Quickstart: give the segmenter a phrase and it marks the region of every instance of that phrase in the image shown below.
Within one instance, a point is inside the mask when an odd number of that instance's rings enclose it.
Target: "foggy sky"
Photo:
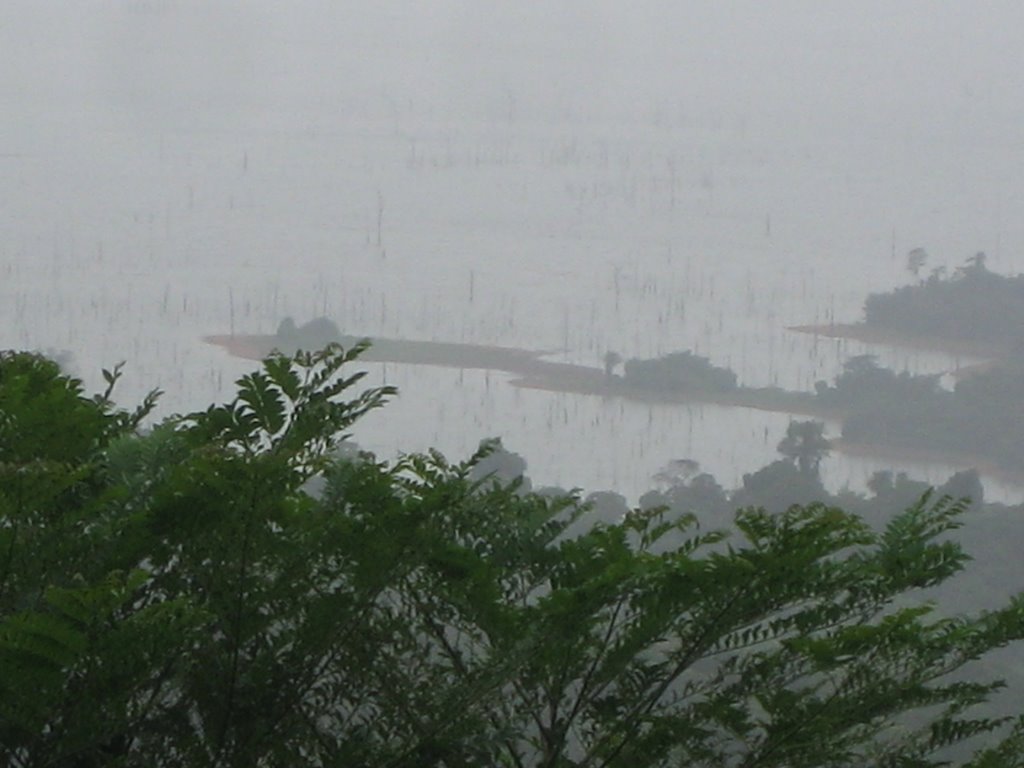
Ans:
[[[889,130],[973,130],[985,137],[987,116],[1000,123],[1020,109],[1024,58],[1017,34],[1024,23],[1024,7],[1014,2],[935,3],[931,2],[637,2],[485,3],[450,0],[419,4],[390,2],[294,2],[284,11],[277,3],[180,0],[8,0],[0,9],[0,97],[31,93],[40,113],[5,115],[2,135],[6,142],[36,128],[55,104],[104,98],[143,119],[199,121],[210,111],[234,112],[242,125],[268,109],[291,109],[296,120],[323,99],[340,100],[415,101],[477,119],[628,118],[646,122],[659,108],[669,118],[701,110],[734,112],[790,128]]]
[[[794,339],[784,326],[824,319],[856,320],[866,293],[904,282],[908,249],[927,246],[933,264],[957,265],[980,249],[1002,273],[1024,270],[1024,168],[1018,144],[1024,116],[1024,4],[1017,2],[794,2],[383,2],[212,0],[3,0],[0,12],[0,346],[68,349],[91,384],[101,367],[128,360],[121,396],[129,404],[155,385],[167,390],[166,409],[199,407],[224,394],[248,362],[224,359],[199,341],[207,333],[272,331],[285,312],[303,321],[323,312],[358,332],[568,350],[576,362],[595,363],[608,348],[639,357],[688,347],[736,370],[745,384],[808,388],[861,350]],[[688,451],[727,482],[771,459],[787,417],[738,415],[727,429],[720,415],[605,413],[603,403],[570,404],[493,387],[484,377],[446,378],[435,371],[389,371],[409,392],[376,423],[377,433],[410,450],[434,444],[460,453],[499,433],[535,467],[550,467],[587,428],[587,450],[606,451],[564,469],[565,483],[645,481],[656,468]],[[950,362],[883,350],[884,363],[930,373]],[[527,422],[527,406],[563,430],[556,437]],[[383,205],[384,244],[375,247],[379,200]]]

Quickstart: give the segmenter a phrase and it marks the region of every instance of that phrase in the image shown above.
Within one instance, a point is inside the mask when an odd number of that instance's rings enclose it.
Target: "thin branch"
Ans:
[[[560,748],[564,747],[565,736],[572,727],[585,702],[589,702],[591,693],[590,686],[601,662],[604,658],[618,624],[618,620],[627,597],[624,593],[619,599],[614,608],[608,622],[608,626],[599,648],[595,654],[589,667],[582,680],[579,694],[565,722],[565,728],[560,739]]]
[[[621,736],[619,743],[600,764],[601,768],[610,765],[629,742],[628,734],[632,733],[641,717],[648,713],[657,703],[661,697],[682,673],[686,671],[699,656],[700,650],[718,627],[719,622],[730,612],[738,601],[750,591],[752,584],[748,581],[740,588],[735,593],[706,625],[690,645],[690,649],[682,656],[662,682],[644,699],[639,700],[624,719],[622,727],[611,731],[601,739],[579,765],[582,768],[592,764],[597,757],[597,750],[615,735]]]

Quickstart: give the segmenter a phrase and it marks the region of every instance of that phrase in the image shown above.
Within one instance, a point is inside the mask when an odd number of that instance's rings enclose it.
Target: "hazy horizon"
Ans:
[[[286,314],[303,320],[325,313],[350,332],[561,350],[565,359],[597,365],[606,350],[641,357],[689,348],[737,371],[743,384],[807,389],[837,373],[848,356],[875,351],[887,366],[919,372],[947,372],[963,362],[944,356],[805,339],[784,329],[792,324],[858,319],[866,293],[905,283],[906,252],[925,246],[933,266],[955,267],[982,250],[995,272],[1024,270],[1024,165],[1016,159],[1024,107],[1024,7],[1018,3],[812,2],[481,4],[454,0],[429,4],[167,0],[10,0],[0,8],[0,232],[0,347],[66,350],[89,385],[99,386],[99,368],[128,361],[119,401],[130,405],[152,386],[167,390],[160,414],[202,406],[229,394],[231,381],[251,366],[202,343],[205,334],[271,332]],[[404,400],[370,419],[355,439],[383,453],[435,444],[458,456],[492,434],[526,457],[538,481],[637,492],[658,467],[677,457],[695,458],[727,484],[771,459],[788,417],[699,406],[671,412],[513,390],[501,376],[372,366],[374,380],[400,381]],[[860,486],[880,462],[835,455],[822,468],[831,486]],[[950,468],[906,466],[919,476],[940,480]]]

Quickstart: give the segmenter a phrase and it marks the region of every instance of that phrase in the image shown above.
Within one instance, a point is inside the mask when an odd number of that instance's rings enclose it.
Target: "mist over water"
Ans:
[[[1019,3],[698,3],[485,4],[471,3],[200,2],[196,0],[10,0],[0,8],[0,346],[68,351],[76,373],[99,388],[99,368],[128,361],[119,402],[132,404],[154,385],[166,390],[160,414],[196,408],[231,394],[233,379],[253,366],[201,341],[207,333],[272,333],[282,318],[330,317],[347,333],[503,345],[555,351],[554,358],[597,366],[608,349],[630,358],[690,349],[736,371],[742,384],[809,390],[854,355],[871,351],[887,366],[919,373],[951,371],[971,360],[794,334],[786,326],[858,320],[866,294],[907,282],[906,253],[921,246],[950,271],[980,250],[997,273],[1024,269],[1024,168],[1018,140],[1024,111],[1024,55],[1016,39],[1024,14]],[[615,489],[634,499],[669,459],[692,457],[727,486],[770,460],[790,418],[785,415],[710,406],[660,407],[513,388],[502,374],[366,364],[373,380],[399,384],[400,400],[356,429],[356,441],[385,455],[436,445],[457,458],[494,434],[526,458],[536,483]],[[860,487],[879,461],[833,455],[822,467],[828,485]],[[943,480],[951,467],[904,465],[915,477]],[[989,495],[1020,499],[1020,491],[988,481]]]

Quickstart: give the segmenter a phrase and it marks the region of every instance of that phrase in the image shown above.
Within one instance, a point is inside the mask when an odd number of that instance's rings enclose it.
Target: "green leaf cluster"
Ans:
[[[107,393],[92,399],[48,360],[18,352],[0,358],[0,761],[13,766],[647,766],[766,767],[971,765],[984,768],[1024,766],[1024,726],[979,709],[1000,684],[970,676],[971,662],[1024,636],[1024,600],[978,616],[943,616],[914,594],[954,576],[968,561],[952,537],[965,504],[926,497],[876,532],[855,516],[824,505],[794,506],[781,515],[741,509],[731,531],[702,531],[697,517],[636,510],[614,524],[588,522],[588,508],[575,497],[546,498],[472,474],[494,445],[457,464],[432,451],[389,464],[337,451],[351,424],[392,395],[391,389],[366,387],[346,369],[363,349],[332,346],[321,352],[272,357],[238,381],[234,400],[139,430],[156,397],[131,414],[115,410]]]

